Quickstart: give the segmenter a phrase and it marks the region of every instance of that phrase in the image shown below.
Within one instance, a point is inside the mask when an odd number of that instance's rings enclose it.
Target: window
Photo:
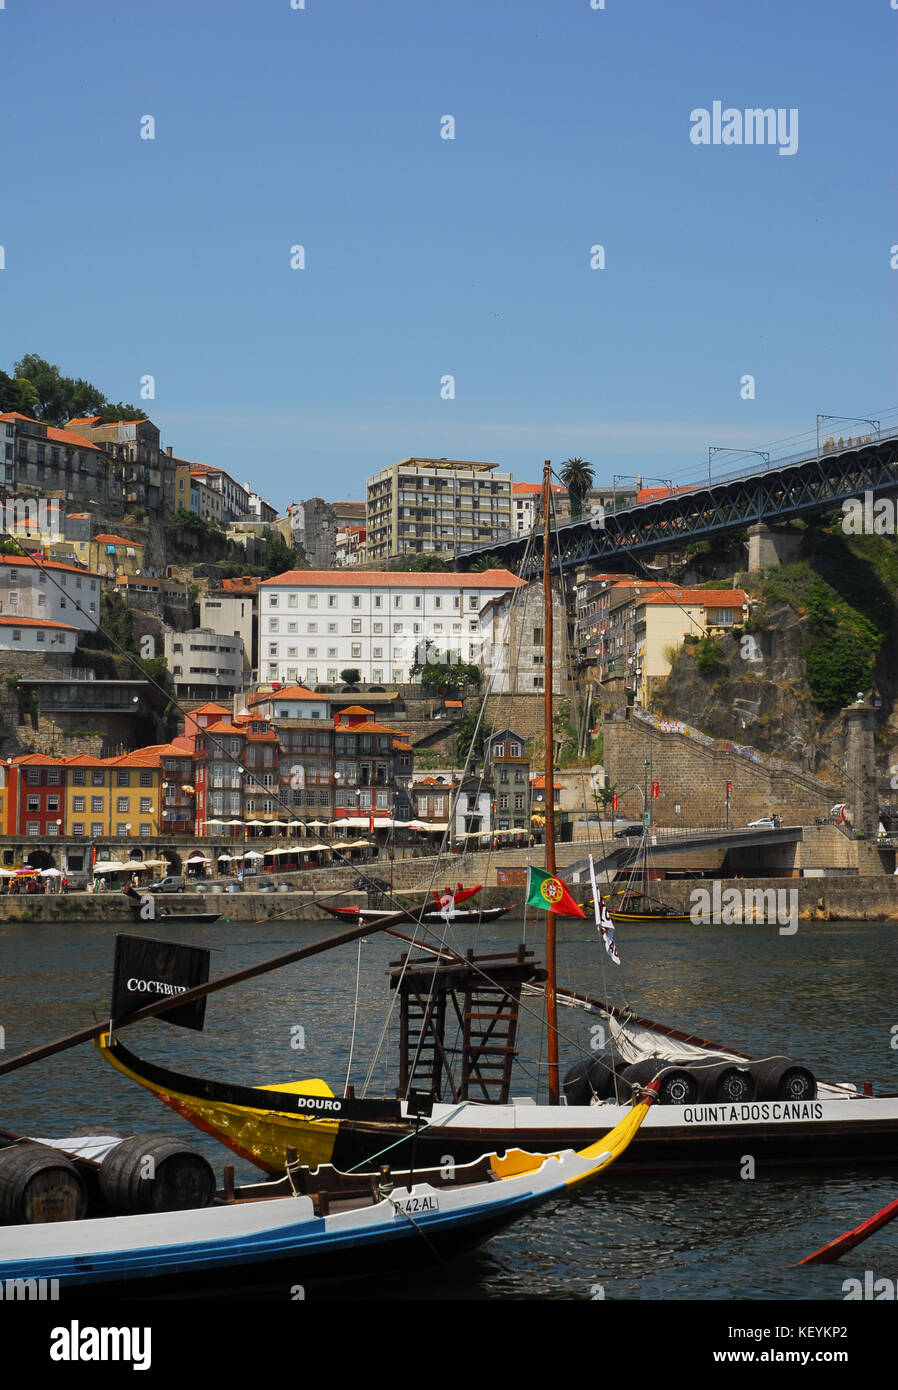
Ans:
[[[47,785],[61,785],[61,774],[59,769],[49,769],[47,775]]]
[[[403,679],[403,673],[401,669],[393,669],[393,681],[396,683],[401,683]]]
[[[351,632],[354,634],[360,634],[362,629],[361,620],[359,619],[351,619]]]
[[[298,605],[298,596],[294,593],[292,593],[287,596],[287,606],[291,608],[296,608]]]
[[[47,801],[47,811],[58,812],[60,808],[60,797],[56,795],[54,796],[48,796]]]
[[[129,797],[117,797],[117,813],[127,813],[129,810]]]
[[[91,785],[96,786],[104,786],[104,774],[102,770],[98,769],[96,770],[92,770],[91,775]]]
[[[383,647],[374,647],[372,651],[372,655],[374,659],[383,658]]]
[[[402,606],[402,596],[394,596],[394,608],[399,610]]]
[[[308,683],[317,683],[318,679],[317,668],[307,668],[306,679]]]
[[[383,634],[383,622],[375,622],[373,625],[373,630],[374,634]]]
[[[153,808],[152,803],[152,799],[148,797],[141,797],[139,809],[141,814],[150,814]]]
[[[382,608],[382,596],[378,595],[374,597],[374,608]]]
[[[524,801],[523,794],[515,794],[514,799],[514,808],[516,811],[520,811],[524,809]]]
[[[29,785],[39,785],[41,779],[39,770],[28,770],[26,773],[26,783]]]
[[[375,683],[379,683],[383,681],[383,669],[374,669],[372,673],[372,678]],[[376,651],[375,656],[379,654]]]
[[[278,607],[279,600],[277,595],[272,595],[269,601],[269,605],[272,609]]]
[[[509,746],[509,756],[514,757],[522,756],[523,750],[521,744],[513,741]]]
[[[318,598],[317,594],[309,594],[308,597],[308,609],[316,609],[318,605]]]
[[[335,594],[328,594],[328,608],[336,608],[338,605],[338,596]]]
[[[328,634],[334,634],[338,632],[338,624],[334,623],[329,623],[327,627]]]
[[[544,688],[544,682],[542,676],[535,676],[533,679],[533,683],[534,689],[540,690]]]
[[[277,643],[269,643],[268,651],[270,657],[272,656],[276,657],[278,654],[278,648]],[[276,674],[276,667],[275,672]]]
[[[85,822],[73,822],[72,829],[72,833],[77,836],[83,836],[85,833]]]
[[[361,644],[352,643],[351,646],[351,658],[361,658],[362,651],[361,648]]]
[[[40,832],[40,823],[36,821],[28,821],[26,824],[26,833],[30,836],[37,836]]]
[[[294,634],[298,632],[298,624],[295,622],[288,622],[287,631]],[[311,624],[309,629],[312,630]]]
[[[543,645],[544,641],[544,637],[543,628],[539,627],[534,627],[533,632],[533,645]]]
[[[394,634],[400,634],[404,631],[403,624],[400,622],[393,624],[393,630]]]
[[[312,634],[317,634],[318,629],[317,624],[311,622],[307,624],[307,633]]]
[[[127,836],[129,832],[128,825],[124,823],[117,823],[116,834],[119,836]]]
[[[361,606],[361,595],[352,595],[352,607],[357,608]]]
[[[307,657],[312,658],[317,658],[317,647],[307,647]]]
[[[441,596],[435,596],[433,599],[433,605],[436,610],[441,609],[442,601]]]
[[[103,831],[102,822],[91,822],[91,836],[96,837],[102,835]]]
[[[73,813],[84,813],[86,809],[86,798],[83,796],[77,796],[73,798]]]
[[[127,771],[117,771],[116,776],[116,785],[120,787],[126,787],[130,786],[130,773]]]
[[[152,786],[153,780],[153,776],[152,771],[148,769],[144,769],[139,771],[139,785],[144,787],[148,786]]]
[[[140,823],[140,836],[149,836],[152,832],[152,827],[150,823]]]
[[[37,796],[29,796],[27,799],[27,810],[32,813],[38,812],[40,809],[40,798]]]
[[[477,597],[469,597],[469,609],[476,611],[478,608],[478,601]]]
[[[91,801],[91,810],[93,814],[102,813],[104,809],[103,798],[98,796],[92,796]]]
[[[279,619],[275,618],[269,619],[269,632],[279,632]]]

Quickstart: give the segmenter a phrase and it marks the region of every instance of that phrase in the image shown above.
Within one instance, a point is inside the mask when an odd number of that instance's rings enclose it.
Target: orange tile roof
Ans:
[[[413,751],[412,746],[397,739],[393,739],[393,749],[399,751]]]
[[[20,556],[0,555],[0,562],[14,567],[25,567],[29,566],[44,569],[62,570],[84,576],[99,578],[103,577],[96,572],[76,566],[68,565],[63,562],[48,560],[36,560],[29,556]]]
[[[373,715],[374,711],[358,705],[352,705],[344,708],[340,712],[341,717],[349,714],[356,715]]]
[[[130,540],[113,534],[104,534],[95,534],[94,539],[96,542],[120,545],[143,547],[144,543],[139,541]]]
[[[74,626],[44,619],[38,619],[27,617],[16,617],[0,615],[0,624],[17,627],[33,627],[52,628],[60,630],[75,632],[79,630]]]
[[[189,712],[189,717],[193,717],[197,715],[217,713],[226,715],[230,713],[228,708],[214,702],[209,702],[196,708]]]
[[[672,604],[687,604],[703,606],[722,607],[742,606],[746,601],[746,593],[741,590],[709,590],[685,588],[664,589],[649,592],[638,600],[637,608],[647,604],[655,605]]]
[[[533,495],[542,493],[543,489],[543,485],[539,483],[520,482],[512,485],[512,495]],[[564,491],[562,487],[553,484],[551,487],[553,492],[558,493]]]
[[[245,731],[232,723],[222,720],[220,720],[215,723],[207,726],[202,732],[204,733],[223,734],[235,734],[245,736]]]
[[[61,760],[68,766],[99,767],[106,765],[106,761],[86,754],[69,755]]]
[[[47,440],[69,444],[80,449],[88,449],[98,453],[103,453],[101,448],[85,439],[85,437],[75,432],[64,429],[58,429],[48,425],[47,430]]]
[[[292,570],[262,582],[262,587],[278,586],[282,587],[349,588],[375,587],[394,588],[475,588],[479,589],[524,587],[525,582],[507,569],[493,569],[471,574],[459,572],[429,572],[377,571],[348,569],[344,570]]]
[[[387,734],[400,737],[400,731],[381,725],[374,720],[367,720],[354,725],[344,724],[338,721],[335,725],[335,732],[366,733],[372,733]]]
[[[326,698],[299,685],[292,685],[267,693],[258,693],[247,700],[247,705],[254,705],[274,699],[303,700],[302,699],[320,700]]]
[[[261,577],[255,576],[239,576],[232,579],[223,579],[221,583],[222,590],[231,591],[238,591],[241,589],[257,589],[261,582]]]
[[[535,789],[545,789],[546,782],[544,774],[531,779],[531,787]],[[554,784],[554,790],[562,789],[566,789],[566,784],[555,779]]]
[[[144,747],[107,760],[109,766],[141,766],[146,767],[159,766],[161,762],[160,745]]]
[[[59,766],[64,766],[65,760],[42,754],[34,753],[24,755],[19,755],[11,759],[13,765],[35,764]]]
[[[82,425],[89,426],[102,423],[102,416],[95,416],[93,417],[75,417],[66,422],[66,429],[78,425]]]

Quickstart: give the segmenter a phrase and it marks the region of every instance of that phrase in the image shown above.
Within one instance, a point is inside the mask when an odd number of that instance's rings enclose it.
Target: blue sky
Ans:
[[[365,477],[409,453],[492,460],[535,482],[544,458],[587,457],[602,481],[617,473],[686,481],[706,471],[709,444],[762,449],[814,429],[816,412],[897,415],[895,312],[897,278],[889,253],[897,238],[894,63],[898,17],[889,0],[695,0],[609,0],[597,11],[585,0],[310,0],[294,11],[289,0],[5,1],[0,17],[3,175],[0,179],[0,367],[31,350],[94,382],[113,399],[137,400],[143,374],[155,376],[156,398],[144,405],[177,455],[222,466],[280,507],[306,496],[363,497]],[[697,146],[690,141],[690,112],[723,106],[798,109],[798,152],[782,156],[775,146]],[[305,247],[306,269],[290,269],[290,246]],[[139,139],[141,116],[155,117],[155,140]],[[590,269],[591,246],[605,247],[605,270]],[[442,116],[455,117],[455,140],[440,139]],[[744,375],[755,377],[755,400],[739,396]],[[455,399],[441,399],[441,378],[453,375]]]

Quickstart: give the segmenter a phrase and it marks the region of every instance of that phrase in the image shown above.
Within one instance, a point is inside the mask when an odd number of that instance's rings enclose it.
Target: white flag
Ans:
[[[601,935],[605,948],[613,963],[620,965],[620,958],[617,952],[615,942],[615,927],[607,907],[598,890],[596,882],[593,859],[590,854],[589,859],[590,877],[592,886],[596,925]]]

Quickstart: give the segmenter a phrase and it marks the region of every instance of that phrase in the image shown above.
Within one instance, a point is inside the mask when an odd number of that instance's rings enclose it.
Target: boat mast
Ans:
[[[551,463],[548,459],[544,463],[543,493],[544,537],[543,567],[545,658],[544,712],[545,718],[545,828],[546,870],[554,875],[556,870],[555,849],[554,801],[553,684],[553,617],[551,579],[550,481]],[[545,960],[547,975],[545,987],[548,1052],[548,1083],[550,1104],[557,1105],[560,1101],[556,985],[556,944],[555,913],[550,910],[546,916]]]

